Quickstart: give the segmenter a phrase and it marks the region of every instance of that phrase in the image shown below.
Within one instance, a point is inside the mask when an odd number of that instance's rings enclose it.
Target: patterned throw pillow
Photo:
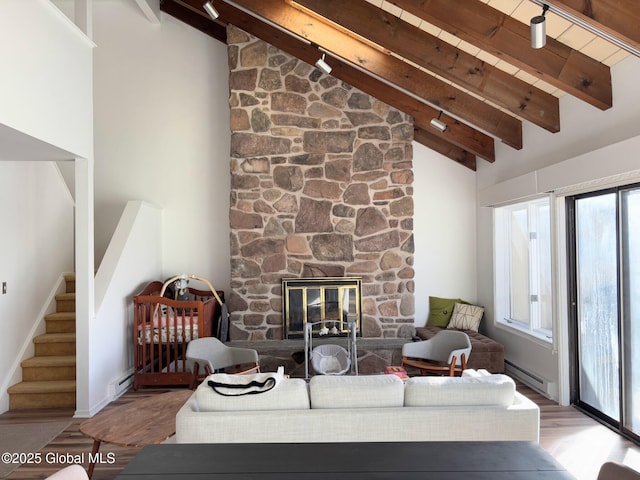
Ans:
[[[463,330],[471,330],[477,332],[484,312],[484,308],[479,306],[457,303],[454,306],[453,312],[447,328]]]

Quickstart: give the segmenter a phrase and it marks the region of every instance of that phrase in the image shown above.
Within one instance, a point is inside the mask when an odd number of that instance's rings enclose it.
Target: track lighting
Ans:
[[[210,0],[203,4],[204,11],[205,10],[213,20],[215,20],[219,17],[219,13],[215,8]]]
[[[545,15],[549,8],[548,4],[543,4],[543,10],[541,15],[532,17],[530,22],[531,40],[531,48],[538,49],[544,47],[546,43],[546,19]]]
[[[332,70],[332,68],[325,60],[325,53],[323,53],[321,58],[316,61],[315,66],[324,73],[326,74],[330,74]]]
[[[611,34],[598,27],[594,24],[579,17],[554,5],[546,5],[544,0],[529,0],[532,2],[542,7],[543,7],[543,12],[547,10],[572,23],[598,36],[620,48],[640,58],[640,48],[625,41],[619,37]]]
[[[446,124],[441,120],[440,119],[443,112],[440,109],[440,111],[437,118],[433,118],[430,122],[431,126],[442,132],[444,132],[447,128],[447,124]]]

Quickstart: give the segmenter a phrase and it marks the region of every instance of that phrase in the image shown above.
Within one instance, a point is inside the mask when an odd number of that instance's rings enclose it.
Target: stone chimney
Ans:
[[[231,313],[230,340],[283,339],[281,280],[285,278],[362,276],[362,336],[367,337],[409,337],[413,332],[414,312],[413,225],[412,118],[403,113],[291,56],[233,26],[228,26],[230,79],[231,137],[231,200],[230,204],[231,246],[231,291],[228,296],[228,306]]]

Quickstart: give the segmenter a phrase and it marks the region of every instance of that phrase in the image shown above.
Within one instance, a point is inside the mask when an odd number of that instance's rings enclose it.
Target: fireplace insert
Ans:
[[[319,277],[315,278],[291,278],[282,280],[284,328],[286,338],[303,338],[306,324],[313,324],[313,336],[328,335],[345,335],[349,333],[349,322],[355,322],[357,335],[361,333],[361,277]]]

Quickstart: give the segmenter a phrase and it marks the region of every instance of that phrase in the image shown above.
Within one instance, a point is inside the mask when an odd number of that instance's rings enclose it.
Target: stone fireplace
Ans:
[[[409,337],[413,332],[414,313],[413,226],[412,118],[403,113],[230,25],[227,32],[229,45],[231,128],[231,197],[230,201],[231,287],[227,303],[231,313],[230,339],[236,341],[278,340],[285,338],[282,283],[283,278],[361,277],[361,336],[383,338]]]

